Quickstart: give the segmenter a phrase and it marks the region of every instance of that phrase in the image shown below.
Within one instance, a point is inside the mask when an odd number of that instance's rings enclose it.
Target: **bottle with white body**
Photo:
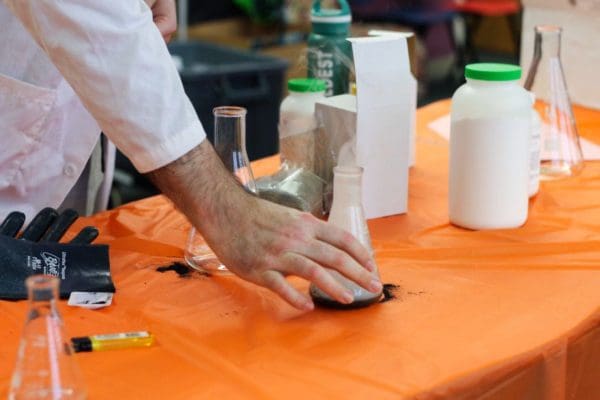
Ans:
[[[315,130],[317,126],[317,121],[314,114],[316,102],[325,98],[326,82],[316,79],[309,78],[305,79],[291,79],[288,83],[289,94],[283,101],[280,107],[279,136],[281,161],[299,167],[303,167],[312,171],[314,167]]]
[[[532,119],[530,94],[517,83],[521,76],[521,67],[504,64],[480,63],[468,65],[465,71],[466,83],[455,92],[452,100],[449,177],[449,217],[452,224],[471,229],[497,229],[518,227],[525,223],[528,213],[528,205],[531,125]]]

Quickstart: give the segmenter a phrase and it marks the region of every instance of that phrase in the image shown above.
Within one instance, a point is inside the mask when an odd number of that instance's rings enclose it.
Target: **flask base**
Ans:
[[[205,256],[191,256],[185,255],[185,260],[188,266],[195,270],[205,274],[214,275],[232,275],[233,273],[227,269],[227,267],[223,264],[220,261],[216,256],[209,257]]]
[[[553,180],[557,180],[567,178],[578,175],[582,171],[584,166],[583,162],[574,165],[564,160],[558,160],[550,161],[542,160],[540,168],[540,180],[545,181]]]
[[[310,294],[312,299],[315,304],[320,307],[325,308],[343,310],[350,310],[364,308],[379,302],[384,298],[383,292],[376,296],[369,298],[355,301],[349,304],[344,304],[328,298],[316,295],[311,289]]]

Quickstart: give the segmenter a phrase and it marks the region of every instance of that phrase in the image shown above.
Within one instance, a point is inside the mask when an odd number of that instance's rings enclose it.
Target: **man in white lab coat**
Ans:
[[[128,156],[139,171],[146,174],[178,207],[201,232],[222,261],[240,277],[272,290],[298,309],[312,309],[313,301],[286,282],[285,275],[297,275],[313,282],[340,302],[351,303],[352,294],[335,281],[323,267],[332,268],[374,292],[381,290],[381,284],[366,271],[374,268],[371,256],[350,234],[328,225],[308,215],[258,199],[246,193],[223,167],[209,142],[182,85],[164,42],[175,29],[174,0],[125,0],[114,1],[81,0],[1,0],[0,6],[0,217],[12,210],[24,211],[29,218],[44,206],[58,207],[66,200],[85,196],[88,209],[106,201],[106,192],[99,165],[111,163],[111,149],[99,151],[100,129]]]

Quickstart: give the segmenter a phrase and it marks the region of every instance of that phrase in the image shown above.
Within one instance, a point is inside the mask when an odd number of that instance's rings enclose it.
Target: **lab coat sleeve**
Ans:
[[[184,91],[181,81],[162,37],[153,22],[151,11],[142,0],[2,0],[21,21],[36,41],[45,51],[107,135],[132,161],[138,170],[143,173],[159,168],[182,156],[205,139],[206,135],[191,103]]]

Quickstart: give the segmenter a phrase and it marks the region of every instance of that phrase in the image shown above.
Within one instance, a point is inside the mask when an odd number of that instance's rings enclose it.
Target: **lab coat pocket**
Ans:
[[[22,163],[37,147],[45,130],[45,121],[56,100],[56,90],[35,86],[19,80],[0,74],[0,189],[10,186],[14,179],[19,173]]]

